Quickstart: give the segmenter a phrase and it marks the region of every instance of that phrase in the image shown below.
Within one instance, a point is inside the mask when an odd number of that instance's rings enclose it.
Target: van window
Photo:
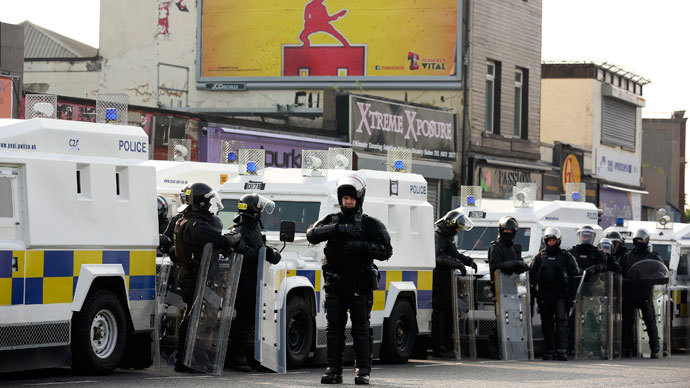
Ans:
[[[486,227],[481,227],[475,226],[471,231],[461,231],[455,236],[457,248],[460,250],[488,250],[490,246],[490,243],[498,238],[498,229],[496,226]],[[521,245],[523,251],[525,251],[529,248],[529,244],[531,232],[531,228],[519,228],[516,235],[514,242]]]
[[[318,221],[320,205],[320,202],[284,201],[275,201],[276,207],[272,214],[262,213],[261,220],[265,231],[279,231],[281,221],[286,220],[295,221],[296,225],[295,233],[305,233],[308,228]],[[219,214],[225,230],[233,225],[233,219],[237,216],[238,212],[237,207],[238,199],[223,199],[222,201],[224,208]]]
[[[13,212],[14,208],[13,201],[12,182],[13,178],[7,177],[0,177],[0,198],[2,198],[2,201],[0,201],[0,218],[13,218],[14,216]]]

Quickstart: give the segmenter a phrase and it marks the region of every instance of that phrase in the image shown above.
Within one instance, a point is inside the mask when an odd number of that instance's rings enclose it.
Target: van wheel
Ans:
[[[119,363],[123,353],[127,339],[127,327],[124,310],[120,301],[112,292],[107,290],[97,289],[89,293],[80,312],[74,313],[72,320],[72,342],[71,346],[73,362],[72,368],[83,374],[106,374],[112,372]]]
[[[407,300],[400,299],[395,304],[389,318],[384,322],[383,333],[383,339],[380,358],[385,362],[396,363],[406,363],[411,356],[414,346],[416,334],[416,320],[413,308]]]
[[[287,361],[289,366],[294,367],[300,367],[305,364],[312,346],[314,325],[311,312],[305,300],[297,295],[289,297],[286,309],[287,335]]]

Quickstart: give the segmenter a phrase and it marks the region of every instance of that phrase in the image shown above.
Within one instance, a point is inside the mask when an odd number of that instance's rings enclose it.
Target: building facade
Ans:
[[[21,100],[23,93],[23,72],[24,42],[23,38],[24,30],[22,26],[9,24],[0,22],[0,118],[16,118],[20,117],[20,110]]]
[[[468,93],[467,98],[470,105],[464,121],[465,156],[467,163],[464,173],[464,182],[482,187],[483,196],[491,198],[510,198],[515,182],[533,182],[537,184],[537,198],[541,200],[542,174],[551,170],[550,166],[540,162],[540,139],[541,19],[542,1],[510,1],[476,0],[471,2],[470,14],[469,53],[470,70],[466,85]]]
[[[647,192],[642,185],[642,129],[641,108],[646,104],[642,96],[644,86],[649,82],[641,77],[616,66],[604,63],[546,63],[542,65],[541,126],[542,158],[548,162],[552,154],[552,149],[560,143],[582,148],[582,182],[596,187],[598,204],[602,212],[600,225],[605,228],[620,219],[640,220],[641,216],[641,197]],[[552,163],[558,163],[551,158]]]
[[[660,208],[666,208],[674,222],[681,222],[684,213],[685,203],[685,152],[686,124],[685,111],[677,111],[667,118],[642,118],[642,171],[644,184],[649,194],[642,197],[642,220],[656,220],[656,211]]]

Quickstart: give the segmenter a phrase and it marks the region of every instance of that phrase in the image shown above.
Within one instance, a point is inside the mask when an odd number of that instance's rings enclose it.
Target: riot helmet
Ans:
[[[650,236],[648,231],[640,227],[634,234],[632,239],[634,247],[642,251],[646,251],[649,241]]]
[[[594,241],[596,236],[596,234],[593,227],[589,225],[583,225],[577,232],[579,244],[585,244],[594,245]]]
[[[463,212],[457,209],[450,211],[443,217],[436,221],[435,224],[442,232],[449,234],[454,234],[458,232],[458,229],[462,229],[468,231],[473,228],[474,224],[469,218],[465,216]]]
[[[514,238],[517,232],[519,225],[517,220],[513,217],[509,216],[504,216],[499,222],[498,229],[500,237],[510,240]]]
[[[242,215],[246,215],[257,220],[260,220],[261,213],[265,212],[268,214],[272,214],[275,208],[275,203],[271,200],[265,197],[255,193],[246,194],[239,199],[238,204],[238,213]]]
[[[168,214],[168,204],[166,200],[162,195],[158,195],[157,198],[157,205],[158,217],[159,219],[163,219],[167,218]]]
[[[561,239],[562,235],[560,229],[553,227],[549,227],[544,230],[543,241],[547,251],[552,251],[560,249]],[[552,239],[556,239],[556,243],[552,246],[549,246],[548,241]]]
[[[221,202],[217,196],[215,191],[209,186],[207,184],[198,182],[190,185],[185,191],[186,196],[185,201],[186,204],[196,211],[203,211],[203,210],[211,212],[212,205],[215,209],[222,210],[223,206]]]
[[[362,178],[354,174],[349,174],[341,177],[337,183],[337,192],[338,202],[343,213],[344,214],[348,215],[357,213],[361,211],[366,190],[366,186]],[[347,196],[354,198],[356,201],[356,206],[353,208],[346,208],[343,204],[342,197]]]
[[[613,252],[617,251],[620,246],[624,245],[625,241],[625,240],[621,233],[615,230],[612,230],[607,233],[605,237],[611,240],[613,244]]]
[[[189,206],[187,202],[186,191],[190,188],[191,184],[188,184],[182,188],[179,194],[180,206],[179,205],[176,212],[181,213],[185,211],[188,207]]]
[[[613,254],[613,243],[611,239],[607,238],[602,238],[599,243],[599,249],[608,254]]]

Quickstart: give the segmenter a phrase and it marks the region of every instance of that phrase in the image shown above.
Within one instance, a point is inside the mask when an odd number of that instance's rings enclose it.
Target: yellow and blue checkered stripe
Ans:
[[[676,317],[681,318],[686,318],[689,316],[688,307],[688,289],[684,290],[671,290],[672,299],[674,303],[675,307],[674,313]]]
[[[400,271],[380,271],[381,277],[379,281],[378,289],[373,291],[373,311],[383,311],[385,307],[385,303],[389,288],[391,282],[409,281],[414,283],[417,289],[417,309],[432,309],[432,295],[433,271]],[[287,275],[288,277],[295,276],[302,276],[308,279],[313,286],[316,294],[317,301],[321,301],[321,270],[290,270]],[[317,303],[317,313],[320,312],[320,303]]]
[[[123,269],[130,300],[153,300],[155,296],[155,251],[112,251],[90,250],[38,250],[34,251],[0,251],[0,305],[72,303],[82,264],[120,264]],[[17,257],[18,271],[12,271],[12,257]]]

